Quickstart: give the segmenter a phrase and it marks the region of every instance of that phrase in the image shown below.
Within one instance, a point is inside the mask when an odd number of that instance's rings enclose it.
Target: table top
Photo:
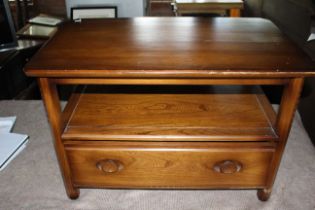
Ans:
[[[239,78],[246,77],[282,77],[315,76],[315,64],[305,54],[280,32],[278,28],[271,22],[265,19],[257,18],[215,18],[177,17],[140,17],[142,18],[122,19],[86,20],[81,23],[66,23],[48,44],[39,51],[28,64],[25,69],[27,75],[39,77],[111,77],[138,78],[167,77],[174,78],[185,77],[220,78],[235,77]]]

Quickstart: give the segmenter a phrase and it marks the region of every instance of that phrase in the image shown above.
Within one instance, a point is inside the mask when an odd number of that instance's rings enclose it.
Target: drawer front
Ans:
[[[148,143],[126,142],[120,143],[111,142],[93,143],[73,143],[66,145],[66,149],[68,158],[72,172],[72,177],[76,186],[87,187],[130,188],[185,188],[189,189],[226,188],[259,188],[265,185],[267,172],[269,167],[274,149],[270,144],[260,143],[169,143]]]

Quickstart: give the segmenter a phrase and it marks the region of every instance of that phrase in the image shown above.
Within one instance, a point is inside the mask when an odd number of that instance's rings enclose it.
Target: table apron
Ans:
[[[242,79],[238,78],[222,79],[210,79],[188,78],[168,79],[160,78],[154,79],[156,78],[145,78],[147,79],[139,78],[121,78],[117,79],[113,78],[47,78],[52,83],[63,85],[78,85],[82,84],[91,85],[285,85],[291,80],[287,78],[264,78]]]

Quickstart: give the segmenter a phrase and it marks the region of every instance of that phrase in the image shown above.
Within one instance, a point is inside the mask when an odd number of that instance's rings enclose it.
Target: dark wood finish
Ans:
[[[175,12],[173,10],[173,5],[172,7],[173,0],[148,0],[148,8],[147,15],[150,16],[175,16]]]
[[[123,77],[127,78],[136,77],[154,78],[158,77],[169,78],[191,77],[216,78],[259,78],[308,76],[315,75],[314,69],[315,65],[304,53],[290,42],[270,21],[262,19],[251,19],[217,18],[213,19],[185,17],[173,18],[145,17],[147,18],[99,20],[88,20],[81,23],[68,23],[64,25],[46,47],[41,50],[26,67],[26,75],[41,77],[82,77],[86,78],[97,77]],[[81,40],[92,40],[86,43]],[[104,24],[108,27],[98,27]]]
[[[39,78],[38,80],[43,100],[44,101],[49,120],[54,138],[55,139],[54,144],[56,153],[59,163],[60,168],[62,173],[65,186],[67,194],[69,198],[74,199],[78,198],[79,194],[79,190],[73,186],[72,177],[69,166],[64,147],[61,138],[61,124],[62,126],[61,109],[57,90],[55,85],[49,82],[48,78]]]
[[[237,188],[263,188],[266,184],[266,177],[274,149],[273,143],[261,143],[257,144],[249,143],[174,143],[166,142],[158,143],[146,142],[142,143],[136,142],[128,142],[124,143],[118,142],[85,143],[77,142],[69,145],[66,144],[66,149],[70,164],[73,176],[73,180],[76,186],[85,187],[133,188],[168,188],[205,189],[218,188],[222,189]],[[214,168],[218,162],[232,160],[242,165],[242,169],[234,173],[228,173],[227,169],[223,169],[225,173],[217,172]],[[106,166],[102,165],[100,170],[99,162],[106,160]]]
[[[279,135],[279,139],[280,141],[278,147],[276,148],[276,152],[273,158],[271,168],[269,169],[270,173],[267,180],[267,187],[257,195],[263,198],[262,200],[267,200],[271,193],[271,189],[273,185],[276,176],[286,144],[291,127],[292,122],[298,102],[303,85],[304,79],[302,78],[296,78],[291,80],[291,82],[284,87],[284,92],[282,96],[279,112],[276,125],[277,132]]]
[[[37,0],[36,3],[37,6],[40,13],[42,13],[50,15],[62,17],[66,17],[67,16],[66,11],[66,1],[64,0],[47,0],[43,1],[41,0]]]
[[[6,99],[11,98],[15,91],[11,91],[12,87],[11,81],[12,83],[12,77],[10,74],[10,69],[12,68],[12,61],[17,55],[17,51],[15,50],[7,50],[9,51],[0,52],[0,99]]]
[[[72,116],[73,110],[75,109],[80,98],[80,94],[72,94],[66,106],[63,111],[62,115],[61,116],[61,130],[64,131],[69,121]],[[78,91],[82,91],[81,89]]]
[[[96,163],[96,167],[101,171],[105,173],[116,173],[122,170],[123,170],[124,166],[123,163],[122,163],[118,160],[108,159],[104,159],[106,160],[101,160]]]
[[[194,79],[188,78],[178,78],[174,79],[170,78],[171,79],[161,78],[164,76],[156,74],[156,79],[147,78],[137,79],[139,78],[134,79],[120,78],[119,79],[113,78],[105,78],[107,79],[97,78],[88,79],[82,78],[52,78],[53,83],[66,85],[73,84],[106,85],[164,85],[235,85],[240,84],[240,79],[212,79],[192,78]],[[243,85],[282,85],[287,84],[289,80],[280,78],[270,79],[262,79],[257,78],[257,79],[241,79]],[[187,77],[191,77],[193,74],[187,74]]]
[[[238,161],[234,160],[223,160],[225,161],[221,161],[214,164],[213,169],[216,172],[226,174],[233,174],[241,171],[243,167],[243,164]]]
[[[22,28],[26,22],[24,14],[24,10],[23,12],[21,2],[20,0],[15,0],[16,9],[17,17],[17,28]]]
[[[176,10],[177,15],[192,14],[199,14],[216,13],[225,15],[227,10],[228,12],[230,17],[240,17],[241,15],[241,10],[242,10],[244,6],[244,2],[241,0],[175,0]]]
[[[92,94],[81,94],[80,99],[78,99],[72,114],[62,135],[62,139],[93,140],[157,141],[267,141],[273,141],[278,139],[273,126],[275,117],[274,113],[267,115],[265,110],[271,110],[270,104],[259,102],[265,96],[259,89],[244,86],[226,87],[211,86],[207,92],[202,94]],[[74,104],[70,100],[70,107]]]
[[[271,194],[271,189],[267,189],[266,188],[262,189],[259,189],[257,192],[257,196],[259,199],[259,200],[263,201],[267,201],[269,198]]]
[[[220,18],[216,19],[196,18],[137,18],[129,19],[85,21],[81,24],[67,23],[57,34],[35,57],[26,68],[26,73],[30,76],[38,77],[55,140],[56,151],[69,198],[78,198],[80,187],[141,188],[165,188],[214,189],[233,188],[258,189],[258,198],[265,201],[269,198],[285,147],[304,78],[308,76],[315,76],[315,64],[310,60],[296,47],[269,21],[261,19]],[[217,90],[217,85],[231,85],[230,92],[174,93],[170,92],[162,93],[97,93],[88,90],[82,94],[75,93],[62,113],[56,90],[56,84],[142,85],[143,89],[153,84],[169,88],[186,85],[208,85],[209,89]],[[279,112],[277,117],[265,96],[256,91],[245,91],[258,84],[277,84],[285,87]],[[179,132],[180,127],[188,128],[188,132]],[[207,128],[206,135],[197,129]],[[237,85],[247,85],[241,91]]]
[[[16,30],[18,30],[24,26],[30,18],[31,18],[39,14],[39,12],[37,6],[37,1],[35,0],[31,1],[23,0],[23,4],[21,4],[21,0],[20,1],[14,0],[16,1],[10,1],[9,4],[16,28]]]
[[[17,50],[9,50],[0,52],[0,100],[7,99],[16,99],[23,90],[29,86],[32,80],[31,78],[26,77],[25,73],[23,72],[23,68],[27,58],[29,58],[29,55],[27,55],[21,50]]]
[[[31,87],[30,87],[35,80],[26,76],[23,70],[24,66],[38,49],[41,47],[42,43],[41,41],[29,40],[18,40],[18,47],[13,48],[9,50],[7,50],[0,52],[0,100],[5,99],[16,99],[20,100],[25,98],[24,96]]]

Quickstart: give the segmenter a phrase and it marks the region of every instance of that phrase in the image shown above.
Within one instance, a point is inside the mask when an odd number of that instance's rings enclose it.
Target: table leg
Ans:
[[[267,187],[264,189],[258,190],[257,196],[261,201],[265,201],[269,199],[276,176],[281,160],[287,141],[288,136],[291,128],[291,126],[298,102],[303,85],[304,78],[295,78],[290,80],[290,82],[284,87],[284,91],[282,97],[280,107],[277,118],[276,128],[279,136],[279,142],[277,146],[276,151],[273,157],[269,171],[269,175],[267,179]]]
[[[241,17],[241,13],[240,9],[234,8],[232,9],[230,9],[230,17]]]
[[[64,183],[68,197],[72,199],[75,199],[79,197],[79,189],[75,188],[72,182],[70,169],[67,158],[66,153],[62,141],[61,137],[62,131],[62,119],[61,115],[62,115],[59,98],[57,90],[56,85],[50,82],[48,78],[39,78],[38,80],[42,96],[50,124],[54,137],[54,143],[56,154],[58,159],[61,172],[62,172]]]

